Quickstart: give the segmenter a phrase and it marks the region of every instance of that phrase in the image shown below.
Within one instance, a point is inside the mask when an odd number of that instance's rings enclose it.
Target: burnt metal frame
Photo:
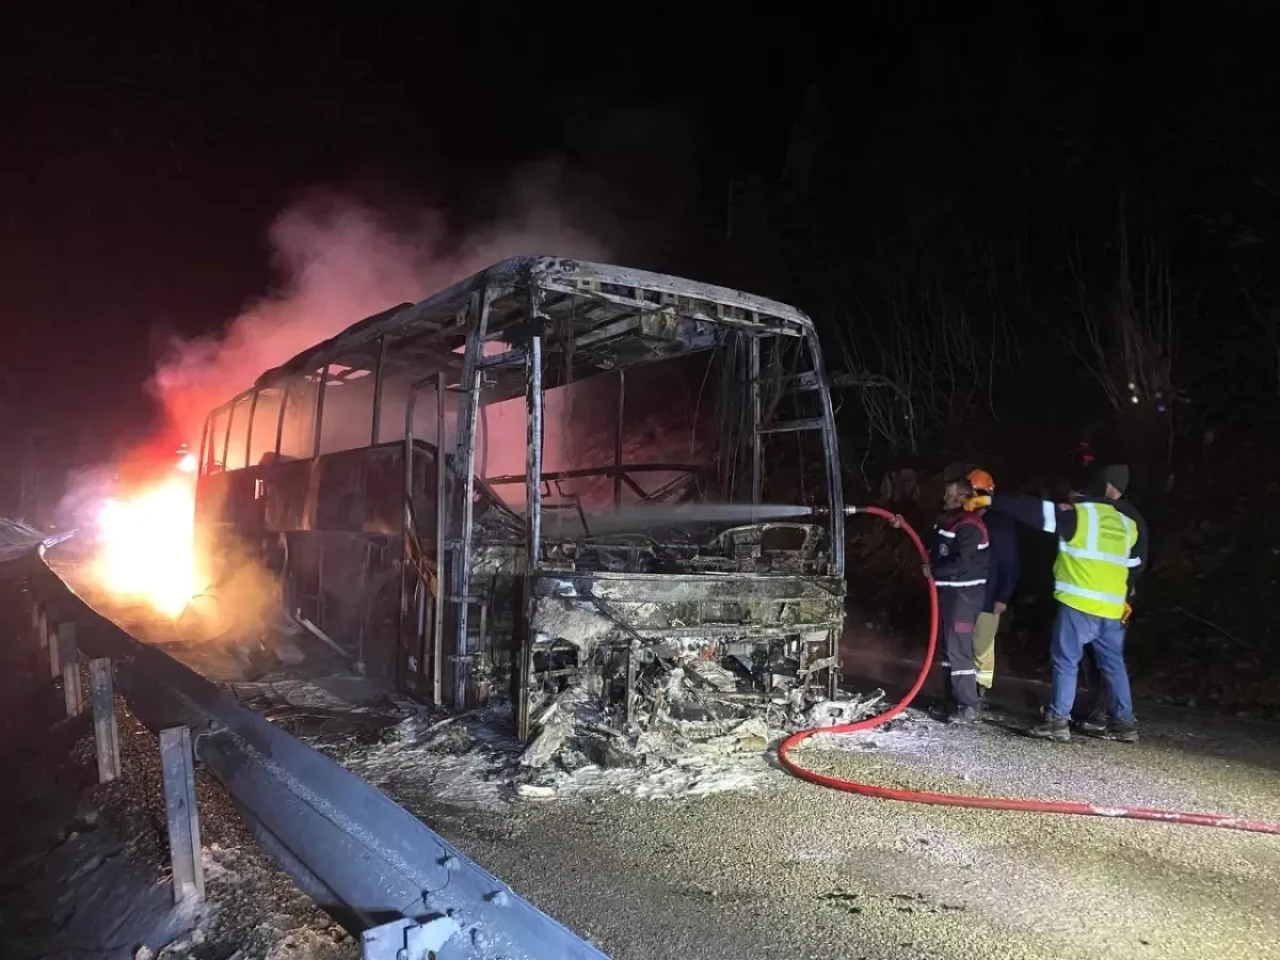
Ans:
[[[212,421],[207,417],[202,427],[199,448],[199,457],[197,461],[197,475],[203,475],[206,471],[206,447],[209,442],[210,422]]]
[[[452,463],[455,489],[460,488],[461,517],[456,549],[451,556],[452,579],[445,582],[450,591],[449,602],[456,605],[454,633],[455,667],[454,678],[454,705],[461,707],[467,703],[467,685],[470,681],[473,663],[468,641],[468,615],[473,599],[470,595],[471,575],[471,546],[473,534],[475,482],[475,433],[482,381],[482,370],[479,363],[496,290],[486,282],[470,298],[468,315],[474,317],[466,338],[464,367],[459,390],[466,403],[460,403],[454,457]],[[456,505],[459,497],[450,497]]]
[[[829,509],[833,575],[843,576],[845,562],[843,500],[833,409],[821,365],[821,355],[815,334],[808,332],[803,339],[817,374],[812,381],[801,375],[820,395],[820,414],[814,418],[771,426],[762,426],[762,413],[760,335],[752,335],[748,346],[749,405],[751,413],[751,495],[753,503],[761,503],[763,473],[761,437],[772,433],[817,430],[822,431]],[[530,339],[527,364],[527,404],[529,420],[528,442],[531,450],[537,446],[537,464],[526,462],[526,512],[529,516],[530,532],[527,556],[530,571],[536,569],[540,543],[542,502],[541,481],[551,478],[541,472],[542,404],[542,328],[539,320]],[[620,488],[625,479],[622,449],[625,368],[620,368],[615,439],[615,462],[612,470],[600,470],[614,476],[616,506],[620,501]],[[516,482],[521,478],[513,475],[488,479],[491,485]],[[563,471],[554,476],[582,473],[587,471]],[[535,369],[532,357],[536,351],[539,361]],[[538,419],[536,434],[532,423],[535,414]],[[652,465],[654,469],[677,465]]]
[[[840,460],[834,414],[828,380],[821,349],[815,330],[810,326],[806,331],[804,337],[808,347],[820,398],[823,445],[827,472],[828,497],[830,510],[829,525],[833,574],[843,578],[845,570],[845,519]]]
[[[252,394],[249,409],[249,418],[246,430],[245,444],[244,463],[247,468],[253,466],[251,459],[253,429],[255,416],[261,391],[259,389],[255,389]]]
[[[280,390],[280,401],[276,419],[274,444],[268,452],[278,455],[282,444],[285,414],[289,399],[298,387],[314,376],[317,385],[310,457],[320,456],[322,420],[325,386],[328,380],[331,364],[324,364],[314,370],[285,379],[281,382],[257,385],[236,395],[216,408],[207,415],[202,427],[198,471],[201,475],[208,473],[206,457],[211,444],[216,444],[217,438],[213,433],[213,426],[218,416],[225,413],[227,417],[226,427],[222,434],[222,468],[219,472],[229,472],[255,466],[250,459],[258,404],[261,396],[266,390]],[[371,416],[370,446],[376,446],[380,427],[385,349],[385,338],[380,338],[379,357],[371,372],[374,377],[374,399]],[[231,450],[232,425],[237,422],[236,410],[248,400],[248,423],[244,445],[244,465],[227,470],[227,457]]]
[[[614,459],[614,470],[615,468],[613,499],[615,508],[620,507],[624,476],[622,470],[623,465],[624,443],[626,373],[625,368],[619,368],[618,373],[618,386],[616,398],[615,442]]]
[[[531,284],[529,295],[530,330],[526,376],[528,447],[526,466],[526,555],[525,632],[535,623],[536,589],[541,553],[542,472],[541,468],[543,385],[542,379],[543,317],[538,308],[542,292]],[[844,576],[843,500],[832,404],[815,332],[811,326],[802,332],[801,341],[808,350],[813,367],[811,383],[796,376],[797,385],[819,392],[820,416],[778,425],[785,431],[821,430],[826,471],[833,575]],[[747,373],[750,417],[750,484],[752,504],[761,503],[763,479],[763,435],[780,431],[762,424],[761,340],[769,331],[748,333]],[[526,636],[517,651],[520,665],[519,694],[514,708],[518,735],[525,740],[531,732],[530,699],[534,650],[531,636]],[[640,637],[597,600],[600,611],[631,636],[627,646],[624,709],[627,724],[631,722]],[[615,507],[620,501],[622,438],[624,409],[625,367],[620,367],[615,440]],[[836,657],[840,631],[828,632],[826,659]],[[827,696],[834,696],[838,680],[835,668],[827,669]],[[807,666],[807,650],[801,649],[801,667]]]
[[[582,298],[634,311],[632,318],[605,322],[602,326],[640,329],[646,317],[658,316],[735,328],[748,335],[750,396],[752,501],[759,503],[762,483],[762,435],[771,431],[761,427],[760,337],[772,334],[798,337],[808,348],[821,408],[818,418],[786,425],[789,429],[816,429],[823,433],[833,576],[844,572],[843,501],[831,398],[816,334],[808,318],[786,305],[725,288],[630,269],[554,258],[518,258],[502,262],[417,304],[403,304],[361,322],[261,376],[254,386],[211,413],[204,430],[207,436],[218,413],[225,408],[228,418],[223,454],[224,471],[235,405],[264,387],[284,386],[277,423],[276,453],[280,447],[285,409],[293,384],[319,373],[312,456],[319,456],[325,392],[331,362],[372,341],[378,341],[370,445],[377,445],[387,361],[391,351],[445,336],[463,336],[465,346],[457,390],[460,397],[452,462],[448,462],[443,449],[444,389],[438,395],[437,476],[456,482],[437,486],[437,613],[432,626],[433,659],[441,658],[449,619],[455,654],[454,704],[465,705],[474,662],[468,636],[474,515],[476,431],[485,371],[524,362],[527,427],[525,570],[530,576],[538,569],[542,517],[541,474],[545,321],[543,303],[549,295]],[[484,357],[482,348],[490,332],[491,311],[497,300],[519,292],[525,296],[524,327],[508,320],[499,332],[509,343],[514,329],[526,342],[498,356]],[[625,389],[625,364],[618,369],[618,433],[615,439],[615,470],[620,467]],[[412,488],[411,419],[406,425],[406,499]],[[615,501],[620,499],[621,476],[615,476]],[[443,617],[446,602],[456,610],[452,618]],[[252,413],[246,437],[246,467],[252,424]],[[446,384],[445,373],[436,373],[438,389]],[[437,688],[442,671],[435,669]],[[714,346],[709,340],[696,349]]]
[[[413,472],[413,424],[418,393],[426,387],[434,386],[436,393],[436,422],[435,451],[436,482],[435,555],[435,588],[432,592],[433,614],[431,627],[432,683],[433,702],[440,706],[443,702],[442,678],[443,660],[443,646],[441,632],[445,607],[445,578],[443,574],[446,541],[445,534],[448,477],[444,452],[446,435],[445,400],[447,393],[447,380],[444,372],[439,371],[410,385],[405,409],[404,466],[406,532],[412,525],[416,530],[416,522],[412,516]],[[408,600],[406,591],[402,596],[402,623]],[[417,628],[421,632],[423,608],[418,609]],[[419,587],[415,589],[427,590],[430,586],[418,578]]]

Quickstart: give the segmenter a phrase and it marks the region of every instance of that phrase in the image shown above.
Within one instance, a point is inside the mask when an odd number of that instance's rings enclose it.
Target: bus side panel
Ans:
[[[376,647],[378,639],[364,637],[365,605],[373,599],[368,594],[370,544],[368,538],[358,533],[325,530],[311,537],[319,543],[318,572],[318,590],[319,618],[316,622],[324,632],[343,648],[354,662],[368,663],[368,647]]]
[[[368,557],[366,569],[366,600],[361,628],[365,639],[365,674],[389,688],[397,688],[401,672],[399,661],[399,619],[401,599],[400,562],[403,538],[397,536],[371,535],[368,541]]]
[[[247,559],[256,555],[263,533],[261,503],[255,499],[255,471],[243,470],[202,476],[197,482],[195,509],[195,551],[203,558],[215,586],[233,574],[235,569]]]
[[[313,461],[307,499],[315,514],[309,530],[297,536],[308,541],[305,596],[314,598],[317,625],[361,665],[368,676],[390,687],[396,686],[399,638],[401,525],[403,478],[403,454],[398,444],[331,453]]]
[[[404,491],[404,468],[403,445],[397,444],[368,449],[363,464],[363,511],[362,526],[369,543],[366,583],[366,600],[361,628],[365,639],[366,673],[387,686],[412,691],[407,660],[402,654],[401,617]]]
[[[403,447],[399,443],[327,454],[315,459],[273,462],[250,468],[202,476],[198,481],[196,515],[201,547],[220,560],[220,570],[256,557],[282,581],[282,600],[290,614],[301,615],[321,630],[373,679],[390,688],[405,684],[400,676],[401,558],[403,550]]]
[[[290,532],[312,529],[309,507],[312,503],[308,495],[312,472],[313,460],[282,462],[259,468],[265,487],[265,526],[268,531],[281,532]]]
[[[220,473],[199,476],[196,488],[195,511],[195,548],[198,556],[207,557],[213,555],[224,530],[223,505],[226,499],[227,489],[227,475]],[[231,529],[228,523],[225,528]]]

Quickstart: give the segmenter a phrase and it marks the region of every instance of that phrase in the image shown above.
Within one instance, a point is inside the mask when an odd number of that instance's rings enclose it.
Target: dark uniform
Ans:
[[[949,698],[959,710],[977,709],[978,704],[977,675],[974,651],[974,627],[978,614],[983,608],[990,565],[988,532],[981,515],[958,509],[943,513],[935,524],[930,560],[939,602],[940,628],[944,659],[941,664],[949,672],[948,683]]]

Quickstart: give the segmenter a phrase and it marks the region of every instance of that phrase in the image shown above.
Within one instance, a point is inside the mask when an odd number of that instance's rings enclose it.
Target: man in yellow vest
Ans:
[[[1052,637],[1053,694],[1043,721],[1029,731],[1034,736],[1061,742],[1070,740],[1069,722],[1076,694],[1080,662],[1089,644],[1110,693],[1112,717],[1106,733],[1113,739],[1135,743],[1137,735],[1130,685],[1124,661],[1124,635],[1130,572],[1141,564],[1142,549],[1138,524],[1115,507],[1105,494],[1106,472],[1096,479],[1097,495],[1074,496],[1068,503],[1056,503],[1033,497],[992,497],[991,510],[1011,515],[1019,521],[1057,537],[1060,545],[1054,567],[1054,596],[1059,606]]]

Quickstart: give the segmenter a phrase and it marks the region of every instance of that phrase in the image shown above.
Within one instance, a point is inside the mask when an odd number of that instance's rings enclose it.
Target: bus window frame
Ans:
[[[249,399],[251,408],[256,402],[256,389],[243,392],[232,399],[228,405],[228,416],[227,435],[224,442],[223,461],[223,472],[228,473],[248,467],[249,436],[252,426],[252,411],[246,431],[245,446],[243,453],[243,463],[238,467],[230,470],[227,466],[232,428],[235,422],[235,410],[244,400]]]
[[[252,443],[259,399],[264,392],[275,390],[280,394],[275,421],[274,442],[272,447],[264,450],[260,456],[266,456],[270,454],[273,459],[279,457],[284,408],[289,393],[289,389],[294,381],[290,380],[282,384],[274,384],[263,387],[256,387],[253,391],[254,396],[250,409],[250,423],[246,438],[246,467],[256,466],[251,459],[253,448]]]
[[[260,390],[254,388],[249,405],[249,417],[245,440],[244,464],[246,469],[253,465],[250,459],[250,455],[252,450],[252,438],[254,422]]]
[[[326,386],[330,373],[331,363],[326,363],[314,373],[318,378],[316,409],[311,459],[317,459],[320,455]]]
[[[378,356],[374,374],[373,405],[371,430],[369,446],[377,446],[381,422],[382,395],[384,386],[384,370],[387,353],[387,339],[385,335],[378,338]]]
[[[234,399],[213,409],[206,420],[205,434],[206,438],[202,443],[205,455],[212,458],[216,453],[217,438],[216,434],[217,420],[224,412],[227,418],[222,447],[222,459],[203,459],[201,464],[202,474],[207,475],[226,472],[225,464],[226,448],[230,432],[231,407]]]
[[[202,427],[197,464],[198,464],[198,474],[203,476],[206,472],[205,465],[206,448],[209,440],[210,419],[207,417]]]

